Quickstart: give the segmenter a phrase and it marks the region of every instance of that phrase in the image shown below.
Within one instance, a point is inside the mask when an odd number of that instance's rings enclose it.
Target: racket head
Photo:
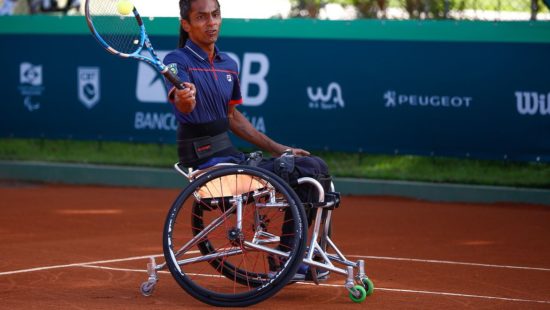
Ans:
[[[132,13],[123,16],[119,14],[117,6],[120,0],[86,0],[85,7],[85,16],[90,30],[99,43],[108,51],[116,55],[123,57],[130,57],[134,55],[138,55],[143,48],[146,38],[143,22],[135,6],[133,8]]]
[[[98,42],[109,52],[116,55],[127,58],[133,58],[144,61],[152,66],[170,81],[176,88],[180,89],[184,88],[180,79],[167,68],[158,57],[146,33],[142,18],[134,5],[131,13],[122,17],[119,13],[117,6],[120,0],[86,0],[85,7],[85,15],[89,29]],[[140,54],[144,47],[145,47],[150,57]]]

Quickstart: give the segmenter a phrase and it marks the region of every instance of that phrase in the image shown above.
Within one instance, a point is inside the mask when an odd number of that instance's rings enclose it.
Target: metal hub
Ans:
[[[227,238],[233,243],[237,243],[243,239],[243,235],[241,230],[235,227],[230,229],[227,232]]]

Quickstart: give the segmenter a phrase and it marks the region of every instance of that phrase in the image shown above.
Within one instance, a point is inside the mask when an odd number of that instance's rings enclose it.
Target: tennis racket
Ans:
[[[128,9],[128,15],[121,15],[120,10],[120,2],[129,0],[86,0],[85,7],[85,14],[88,26],[94,36],[103,48],[113,54],[123,58],[133,58],[148,63],[160,73],[178,89],[184,89],[182,82],[168,67],[163,64],[154,50],[146,31],[143,21],[135,6],[130,5],[131,13]],[[141,55],[144,48],[147,50],[149,55]]]

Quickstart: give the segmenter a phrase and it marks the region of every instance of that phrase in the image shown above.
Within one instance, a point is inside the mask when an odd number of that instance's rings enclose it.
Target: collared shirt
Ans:
[[[189,39],[184,47],[176,49],[167,55],[164,59],[164,64],[184,82],[189,82],[194,84],[196,88],[196,105],[194,110],[188,114],[181,113],[174,108],[174,112],[178,120],[184,124],[199,124],[206,123],[223,119],[227,119],[229,105],[239,104],[242,103],[242,99],[238,77],[238,70],[236,62],[226,54],[220,52],[215,46],[215,56],[210,61],[207,53]],[[169,81],[164,80],[169,94],[174,91],[174,87]]]

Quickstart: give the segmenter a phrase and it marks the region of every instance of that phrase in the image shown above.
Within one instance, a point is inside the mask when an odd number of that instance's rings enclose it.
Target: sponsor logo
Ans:
[[[136,112],[134,120],[134,128],[137,130],[154,130],[173,131],[177,130],[177,121],[175,115],[172,113],[162,113],[140,112]]]
[[[174,114],[170,112],[166,113],[160,113],[139,111],[135,113],[134,122],[134,129],[139,130],[149,130],[172,131],[177,131],[177,120]],[[263,133],[266,133],[266,125],[263,116],[251,116],[244,112],[243,114],[257,130]]]
[[[25,96],[24,99],[24,106],[31,112],[39,109],[40,107],[40,103],[38,102],[33,102],[32,97],[33,96]]]
[[[178,73],[178,68],[176,63],[172,63],[167,66],[170,71],[175,75],[179,74]]]
[[[542,93],[521,91],[517,91],[515,92],[517,112],[521,115],[550,115],[550,93],[546,94]]]
[[[35,65],[28,62],[24,62],[20,64],[20,81],[19,90],[21,94],[24,98],[23,100],[23,104],[27,110],[31,112],[37,110],[41,107],[40,103],[33,100],[33,97],[42,95],[44,91],[43,82],[43,70],[42,65]]]
[[[264,54],[260,53],[244,53],[241,67],[241,60],[235,53],[225,53],[230,57],[236,61],[238,68],[242,68],[240,71],[241,76],[240,83],[244,106],[260,106],[266,101],[269,94],[269,86],[266,80],[269,71],[270,65],[268,57]],[[167,94],[162,76],[149,65],[143,62],[138,62],[138,70],[136,88],[136,96],[138,101],[150,103],[167,103]],[[161,60],[170,52],[168,51],[156,51]],[[228,74],[226,78],[230,83],[234,79]]]
[[[473,99],[472,97],[456,96],[427,95],[409,94],[399,94],[393,90],[388,90],[383,95],[383,100],[384,98],[386,108],[395,108],[401,106],[439,107],[448,108],[468,108],[472,105]]]
[[[30,63],[25,62],[20,64],[20,84],[26,84],[34,86],[41,86],[43,81],[42,76],[42,65],[34,65]]]
[[[344,108],[345,104],[342,95],[342,91],[340,86],[337,82],[333,82],[328,85],[325,93],[321,87],[317,87],[315,92],[313,91],[313,87],[307,87],[307,92],[309,99],[309,108],[314,109],[330,110],[338,108]]]
[[[77,73],[78,77],[78,97],[80,101],[83,105],[89,109],[93,108],[100,100],[100,71],[99,67],[78,67]]]
[[[268,57],[262,53],[244,53],[243,57],[240,82],[241,82],[241,91],[243,98],[243,106],[261,106],[267,99],[269,92],[269,86],[266,80],[267,74],[269,73],[270,63]],[[256,71],[252,71],[254,67]],[[257,91],[250,91],[254,89]]]

